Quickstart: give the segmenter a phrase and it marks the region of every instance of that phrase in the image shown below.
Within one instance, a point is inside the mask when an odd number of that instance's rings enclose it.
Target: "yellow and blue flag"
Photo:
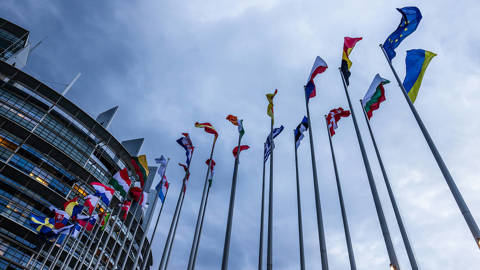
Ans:
[[[422,15],[420,11],[417,7],[405,7],[397,10],[402,14],[402,18],[398,27],[387,39],[384,43],[383,47],[390,61],[396,56],[395,50],[404,39],[416,30],[418,25],[422,19]]]
[[[432,52],[420,49],[416,49],[407,51],[406,62],[406,76],[403,83],[404,88],[413,104],[414,103],[418,94],[419,89],[422,82],[425,71],[431,60],[436,54]]]
[[[30,224],[35,230],[41,234],[47,235],[52,233],[54,228],[54,219],[52,218],[48,218],[32,214],[31,213],[30,218]]]

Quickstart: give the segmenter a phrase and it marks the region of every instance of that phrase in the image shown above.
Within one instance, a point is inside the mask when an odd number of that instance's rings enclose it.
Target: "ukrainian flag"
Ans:
[[[403,83],[404,88],[413,104],[414,103],[418,94],[419,89],[422,82],[425,71],[429,64],[431,60],[436,54],[432,52],[420,49],[416,49],[407,51],[406,62],[406,76]]]
[[[51,218],[42,217],[37,215],[31,214],[30,219],[30,224],[35,230],[41,234],[48,235],[46,234],[51,234],[53,231],[54,226],[53,221]]]

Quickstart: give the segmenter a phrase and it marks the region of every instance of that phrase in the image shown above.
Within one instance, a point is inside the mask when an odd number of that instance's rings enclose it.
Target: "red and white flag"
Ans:
[[[84,206],[88,208],[88,212],[91,216],[96,207],[99,199],[100,198],[91,194],[89,196],[88,194],[85,198]]]
[[[124,213],[123,214],[123,220],[126,220],[127,216],[129,210],[131,205],[131,201],[125,201],[121,204],[120,205],[121,209]]]
[[[332,136],[336,133],[335,132],[334,130],[337,128],[337,123],[342,117],[346,117],[350,116],[350,111],[348,110],[344,110],[344,109],[340,107],[336,109],[332,109],[327,116],[327,118],[326,118],[329,131],[330,131],[330,136]]]

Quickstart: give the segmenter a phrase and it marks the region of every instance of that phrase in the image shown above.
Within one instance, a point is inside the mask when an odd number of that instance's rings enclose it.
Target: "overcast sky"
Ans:
[[[258,252],[263,144],[269,130],[265,94],[279,88],[275,101],[276,125],[285,125],[285,131],[277,138],[274,165],[274,196],[273,269],[299,269],[299,263],[293,137],[292,131],[305,114],[303,87],[315,58],[319,54],[328,64],[330,69],[316,78],[317,97],[311,100],[310,107],[330,269],[348,269],[348,260],[333,169],[323,115],[336,106],[348,107],[338,71],[344,36],[363,37],[351,54],[352,66],[349,90],[402,270],[410,267],[358,101],[363,96],[376,72],[393,82],[386,86],[386,100],[375,113],[371,123],[417,258],[421,269],[479,269],[480,253],[378,46],[397,27],[401,16],[394,8],[417,4],[424,16],[417,30],[400,45],[393,63],[403,80],[405,72],[405,50],[421,48],[437,53],[426,73],[415,105],[452,174],[475,219],[480,223],[480,183],[478,178],[480,93],[480,32],[476,30],[480,8],[477,0],[451,1],[297,1],[288,0],[94,1],[31,1],[2,0],[1,16],[31,31],[30,42],[47,38],[31,55],[25,71],[59,91],[79,72],[83,74],[67,96],[92,116],[119,104],[119,109],[109,129],[119,140],[145,137],[141,153],[147,154],[149,163],[162,154],[173,159],[166,173],[171,185],[153,250],[154,266],[158,266],[184,171],[176,163],[184,161],[184,151],[174,142],[184,132],[189,132],[196,147],[192,162],[191,175],[169,265],[169,269],[186,269],[200,200],[212,136],[193,127],[194,121],[211,122],[220,134],[214,156],[217,163],[216,173],[208,204],[196,269],[220,269],[234,160],[232,154],[237,138],[237,129],[224,119],[227,114],[234,114],[244,119],[246,134],[242,142],[252,147],[241,154],[230,255],[230,269],[257,269]],[[333,140],[358,269],[388,269],[389,262],[351,118],[342,119]],[[320,262],[310,155],[308,140],[304,140],[299,149],[299,156],[306,259],[306,269],[321,269]]]

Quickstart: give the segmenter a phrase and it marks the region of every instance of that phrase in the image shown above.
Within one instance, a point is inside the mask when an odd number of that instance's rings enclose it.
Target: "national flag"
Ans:
[[[70,233],[70,237],[74,239],[78,238],[79,235],[81,230],[82,230],[82,228],[79,224],[75,223],[72,227]]]
[[[107,206],[109,205],[115,191],[114,189],[108,186],[98,182],[91,182],[90,184],[94,189],[96,191],[94,195],[100,197],[100,198],[105,205]]]
[[[352,63],[349,57],[350,52],[352,51],[355,45],[358,41],[362,40],[362,37],[357,38],[345,37],[344,38],[344,43],[342,57],[341,67],[340,69],[347,85],[349,85],[349,80],[350,74],[351,76],[350,70]]]
[[[317,56],[314,63],[310,74],[307,81],[307,85],[305,86],[305,90],[307,101],[311,98],[315,97],[316,95],[316,87],[314,82],[314,78],[319,74],[324,72],[328,67],[328,66],[324,60],[318,56]]]
[[[52,218],[48,218],[33,214],[30,214],[30,225],[39,233],[46,236],[52,233],[54,228],[54,219]]]
[[[243,125],[243,120],[238,120],[237,116],[229,115],[225,118],[228,120],[234,125],[238,127],[238,129],[240,136],[243,136],[245,132]]]
[[[215,136],[215,141],[218,137],[218,134],[214,127],[209,123],[208,122],[202,123],[196,122],[195,125],[195,127],[199,128],[203,128],[205,132],[212,134]]]
[[[274,118],[274,111],[273,107],[274,107],[273,103],[273,99],[276,95],[278,91],[279,90],[275,89],[274,93],[266,94],[266,97],[268,101],[267,114],[268,115],[272,118],[272,122]]]
[[[437,55],[432,52],[420,49],[416,49],[407,51],[406,62],[406,75],[403,84],[404,88],[413,104],[414,103],[418,94],[419,89],[421,85],[425,71],[433,57]]]
[[[85,230],[88,231],[92,231],[92,230],[96,223],[99,218],[98,214],[96,214],[91,216],[83,215],[78,215],[77,219],[77,223],[82,227],[85,227]]]
[[[212,159],[207,159],[206,162],[207,166],[211,167],[210,168],[209,182],[209,186],[213,185],[212,184],[212,182],[214,174],[214,168],[216,164],[214,160]]]
[[[146,155],[141,155],[137,157],[132,157],[131,162],[140,181],[140,182],[142,189],[144,185],[146,180],[149,173],[148,165],[146,159]]]
[[[384,43],[383,47],[390,61],[396,56],[395,48],[397,48],[402,41],[408,36],[415,31],[422,18],[422,14],[418,8],[413,6],[411,7],[405,7],[397,10],[401,13],[402,17],[401,21],[399,25],[395,31],[390,35]]]
[[[130,195],[133,199],[136,203],[137,202],[141,199],[141,195],[143,191],[142,188],[141,188],[137,186],[133,186],[129,191]]]
[[[177,141],[177,143],[185,149],[186,153],[186,161],[187,165],[191,165],[190,164],[194,149],[194,147],[192,143],[188,133],[182,133],[183,137],[179,138]]]
[[[84,206],[88,208],[88,213],[91,215],[96,207],[99,199],[99,197],[89,194],[91,195],[87,195],[85,198]]]
[[[128,213],[131,206],[131,201],[125,201],[121,204],[118,205],[121,207],[121,211],[123,211],[123,217],[122,215],[123,220],[126,220],[127,216]]]
[[[110,219],[111,213],[109,212],[105,214],[102,219],[101,224],[101,228],[103,231],[108,223],[109,217]]]
[[[294,131],[295,142],[296,148],[298,148],[300,144],[300,142],[304,137],[303,133],[308,130],[309,125],[308,123],[308,119],[305,115],[301,122],[296,128]]]
[[[131,185],[131,181],[128,174],[127,168],[125,168],[112,175],[114,176],[110,179],[109,183],[115,190],[119,192],[122,197],[126,196]]]
[[[344,109],[340,107],[336,109],[332,109],[327,116],[327,123],[330,134],[330,136],[333,136],[335,133],[334,129],[338,128],[337,127],[337,123],[342,117],[346,117],[350,116],[350,111],[348,110],[344,110]]]
[[[159,176],[162,177],[166,174],[165,173],[168,161],[162,154],[160,158],[155,158],[155,163],[159,165],[158,172],[157,170]]]
[[[272,149],[276,148],[274,142],[271,141],[271,137],[269,136],[268,136],[264,145],[264,162],[266,162],[271,153]],[[282,132],[284,128],[282,124],[279,128],[274,128],[273,131],[273,139],[274,139]]]
[[[164,174],[163,180],[159,182],[159,183],[155,188],[162,203],[164,203],[165,199],[165,196],[167,191],[169,187],[169,184],[165,175]]]
[[[240,145],[240,149],[237,145],[233,150],[234,151],[232,151],[235,158],[237,158],[237,156],[241,151],[246,150],[250,148],[248,145]]]
[[[385,90],[383,85],[390,83],[391,82],[383,78],[378,74],[376,74],[367,92],[362,100],[362,105],[369,119],[372,117],[373,111],[379,109],[380,103],[386,100],[385,95]]]
[[[76,197],[64,203],[64,209],[67,214],[74,220],[76,218],[77,214],[81,213],[82,209],[83,211],[83,206],[78,204],[78,197]]]
[[[58,236],[65,235],[63,236],[70,234],[70,232],[72,229],[74,225],[73,224],[71,225],[65,226],[61,228],[57,229],[53,229],[54,235],[55,233],[57,237]]]
[[[65,211],[58,209],[52,205],[48,208],[53,212],[54,212],[54,225],[55,229],[59,229],[62,228],[67,225],[70,218],[70,215]]]

